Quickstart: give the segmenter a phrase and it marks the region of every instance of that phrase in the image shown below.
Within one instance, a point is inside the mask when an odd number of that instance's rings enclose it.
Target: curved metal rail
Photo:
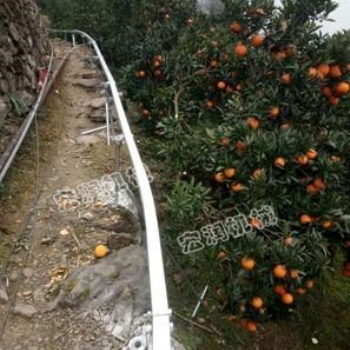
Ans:
[[[164,269],[161,246],[157,216],[153,197],[150,184],[137,147],[126,116],[119,94],[115,81],[95,40],[87,34],[78,30],[57,30],[51,29],[51,33],[63,33],[65,36],[70,35],[74,46],[76,42],[76,36],[80,36],[83,40],[91,45],[95,52],[107,80],[106,89],[109,88],[117,111],[120,124],[131,159],[136,175],[138,181],[143,210],[143,214],[145,222],[150,281],[152,312],[152,337],[151,344],[146,348],[149,350],[171,350],[171,333],[172,325],[170,319],[172,313],[169,308],[168,303]]]

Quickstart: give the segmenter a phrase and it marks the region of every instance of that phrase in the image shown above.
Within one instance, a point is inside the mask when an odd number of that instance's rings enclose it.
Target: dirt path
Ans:
[[[0,289],[0,328],[0,334],[4,330],[3,336],[0,340],[0,350],[108,349],[119,349],[123,343],[107,333],[101,319],[101,315],[95,312],[79,312],[71,308],[57,308],[53,311],[47,312],[49,302],[55,299],[59,292],[60,282],[65,280],[79,266],[90,266],[96,263],[93,254],[93,248],[100,243],[106,243],[110,236],[123,232],[123,242],[117,240],[117,246],[109,248],[117,250],[134,242],[135,224],[129,212],[115,208],[108,211],[101,198],[83,197],[86,201],[75,200],[72,194],[61,189],[71,188],[79,192],[80,185],[116,171],[115,167],[117,154],[115,146],[108,146],[103,132],[82,136],[81,132],[101,125],[92,122],[88,116],[102,114],[104,106],[99,88],[88,88],[75,84],[84,72],[88,75],[94,75],[87,63],[91,53],[85,48],[78,48],[71,56],[38,118],[40,140],[38,145],[34,131],[29,135],[5,181],[7,193],[0,202],[0,231],[3,241],[11,246],[13,241],[25,230],[8,264]],[[129,164],[122,148],[121,172],[126,170]],[[63,51],[68,50],[61,44],[56,44],[57,58],[62,57]],[[42,188],[39,199],[35,201],[35,194],[38,187]],[[39,163],[36,150],[39,145],[40,159]],[[39,175],[36,168],[40,162]],[[90,183],[91,189],[97,184]],[[15,305],[12,309],[11,299]],[[92,103],[98,104],[91,108]]]

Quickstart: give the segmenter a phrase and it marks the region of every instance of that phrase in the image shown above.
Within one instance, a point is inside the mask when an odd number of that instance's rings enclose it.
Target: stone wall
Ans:
[[[28,110],[32,106],[36,99],[37,75],[37,69],[47,62],[48,46],[47,36],[41,23],[41,18],[35,0],[0,0],[0,126],[3,125],[5,119],[9,114],[14,112],[10,100],[10,96],[14,97],[25,104]]]

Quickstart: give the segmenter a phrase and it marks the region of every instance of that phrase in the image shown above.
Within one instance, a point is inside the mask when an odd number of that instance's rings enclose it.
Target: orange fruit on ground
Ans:
[[[241,267],[246,270],[252,270],[255,266],[256,263],[254,259],[247,257],[243,257],[241,260]]]
[[[342,96],[348,94],[350,90],[350,86],[348,82],[343,81],[338,83],[337,83],[334,88],[334,91],[337,96]]]
[[[102,244],[98,245],[94,248],[94,256],[97,258],[102,258],[106,256],[109,252],[109,250],[107,246]]]
[[[237,84],[235,87],[235,90],[239,92],[242,91],[242,87],[241,84]]]
[[[311,149],[309,149],[306,153],[307,158],[310,160],[314,160],[318,155],[318,154],[315,150]]]
[[[143,116],[148,117],[150,116],[150,111],[148,109],[144,108],[143,107],[142,112]]]
[[[315,283],[314,282],[313,280],[308,280],[306,283],[306,288],[311,289],[313,288]]]
[[[313,184],[310,184],[308,185],[306,190],[308,194],[313,195],[315,195],[319,193],[319,188],[317,187]]]
[[[296,157],[296,162],[300,165],[305,165],[307,164],[309,160],[307,156],[303,154]]]
[[[225,180],[225,174],[222,172],[217,172],[214,176],[215,181],[218,183],[223,183]]]
[[[243,190],[243,185],[240,183],[232,183],[231,185],[231,189],[235,192],[239,192]]]
[[[242,25],[239,22],[235,21],[231,23],[230,27],[231,31],[233,31],[235,33],[240,33],[242,29]]]
[[[219,81],[216,86],[217,86],[217,89],[220,90],[224,90],[226,87],[226,83],[223,81]]]
[[[248,50],[247,46],[241,43],[238,43],[235,48],[235,54],[238,58],[242,58],[246,56],[248,52]]]
[[[309,224],[313,222],[313,219],[308,214],[304,214],[300,216],[300,220],[299,218],[301,224],[305,225]]]
[[[285,266],[283,265],[276,265],[273,270],[273,275],[277,278],[284,278],[287,274],[287,270]]]
[[[284,304],[289,305],[293,303],[294,302],[294,298],[292,294],[290,293],[284,293],[286,294],[282,295],[281,299]]]
[[[258,219],[254,218],[251,218],[249,221],[249,223],[253,229],[261,229],[263,226],[262,222]]]
[[[251,43],[253,47],[257,48],[263,45],[265,38],[265,36],[261,34],[257,34],[253,36],[251,40]]]
[[[330,75],[331,77],[337,79],[335,78],[340,78],[342,76],[342,72],[339,66],[337,65],[332,65],[330,68]]]
[[[277,118],[280,113],[280,108],[277,106],[272,106],[271,108],[270,106],[269,113],[272,118]]]
[[[287,73],[283,73],[281,77],[281,81],[282,83],[287,85],[291,84],[292,78],[291,74]]]
[[[161,62],[157,60],[156,59],[153,63],[153,68],[157,68],[161,66]]]
[[[262,169],[258,169],[254,170],[252,175],[253,179],[257,181],[262,178],[262,177],[264,174],[264,170]]]
[[[221,140],[221,145],[225,147],[229,145],[230,141],[231,140],[227,137],[223,137]]]
[[[254,297],[251,301],[251,305],[255,308],[258,309],[262,307],[263,306],[263,302],[262,298],[258,297]]]
[[[324,96],[330,98],[332,95],[332,91],[330,86],[326,86],[322,88],[322,92]]]
[[[145,78],[146,76],[146,72],[142,70],[138,72],[138,76],[141,78]]]
[[[299,276],[299,270],[293,269],[291,269],[290,272],[290,277],[293,279],[297,279]]]
[[[337,106],[339,104],[340,100],[340,98],[335,96],[330,96],[332,97],[329,97],[328,101],[331,106]]]
[[[276,285],[274,288],[274,292],[279,295],[284,295],[286,292],[285,288],[281,285]]]
[[[161,54],[158,54],[154,56],[154,60],[156,60],[160,62],[164,61],[163,60],[163,58]]]
[[[281,168],[285,167],[286,163],[286,160],[282,157],[277,157],[276,159],[275,157],[274,164],[277,167],[281,167]]]
[[[314,67],[309,67],[308,72],[308,77],[311,78],[316,78],[317,76],[317,69]]]
[[[293,244],[294,240],[291,236],[287,236],[284,240],[284,245],[289,246]]]
[[[210,100],[207,100],[206,102],[206,106],[208,109],[212,109],[213,108],[215,104],[214,101]]]
[[[248,321],[247,323],[246,321],[245,327],[244,325],[245,329],[246,329],[250,332],[256,332],[257,330],[257,326],[255,322],[253,321]]]
[[[330,67],[329,65],[325,63],[322,63],[318,65],[317,70],[317,71],[325,77],[330,73]]]
[[[325,220],[322,224],[322,227],[327,230],[332,228],[334,225],[334,223],[332,221],[328,220],[326,222]]]
[[[231,178],[235,176],[236,172],[236,169],[234,168],[228,168],[226,169],[225,170],[225,175],[227,178]]]
[[[249,117],[246,122],[249,127],[253,129],[258,129],[260,125],[260,120],[258,118],[254,117]]]
[[[306,289],[304,288],[299,287],[299,288],[296,289],[296,293],[300,295],[302,295],[306,293]]]

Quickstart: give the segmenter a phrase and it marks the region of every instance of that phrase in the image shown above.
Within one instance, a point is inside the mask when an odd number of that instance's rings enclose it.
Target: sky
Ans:
[[[339,6],[337,10],[330,14],[329,18],[333,19],[336,21],[334,22],[324,22],[323,27],[323,32],[332,34],[333,33],[339,30],[346,29],[350,29],[350,22],[349,18],[350,10],[350,0],[339,0],[337,1],[339,5]],[[277,0],[276,3],[280,2]]]

